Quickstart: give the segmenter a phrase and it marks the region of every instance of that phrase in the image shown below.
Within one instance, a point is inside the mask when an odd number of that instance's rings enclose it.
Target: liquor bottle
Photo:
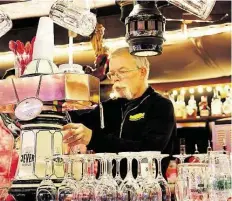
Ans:
[[[223,143],[222,150],[223,148],[224,152],[222,152],[226,154],[227,150],[226,140],[227,139],[223,138]]]
[[[201,96],[201,101],[199,102],[199,106],[200,116],[202,117],[206,117],[210,115],[210,109],[208,105],[207,96]]]
[[[214,88],[214,93],[211,104],[211,112],[212,116],[222,115],[222,104],[221,97],[219,95],[217,90],[215,89]]]
[[[186,151],[185,138],[180,138],[180,155],[186,155]]]
[[[225,102],[224,102],[222,107],[223,113],[227,115],[231,115],[232,113],[232,93],[230,89],[227,91],[227,96]]]
[[[211,143],[209,139],[208,142],[207,152],[208,154],[211,150],[212,151]]]
[[[169,95],[169,98],[175,108],[175,102],[176,104],[175,99],[175,98],[173,94]]]
[[[198,147],[196,143],[195,145],[195,150],[194,154],[199,154]]]
[[[184,94],[181,94],[180,97],[180,105],[182,114],[182,118],[186,118],[187,117],[186,108],[185,99]]]
[[[178,95],[177,97],[177,101],[175,103],[175,108],[174,106],[175,110],[175,114],[177,118],[185,118],[186,116],[186,108],[184,99],[184,95]]]
[[[175,116],[178,118],[182,118],[181,108],[179,103],[180,101],[180,95],[178,95],[177,98],[176,103],[174,100],[174,104]]]
[[[197,114],[197,109],[196,100],[194,99],[194,95],[191,95],[189,101],[188,100],[188,105],[186,106],[187,118],[196,118]]]

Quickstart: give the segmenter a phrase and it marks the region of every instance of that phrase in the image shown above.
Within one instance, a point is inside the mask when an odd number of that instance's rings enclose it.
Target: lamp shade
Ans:
[[[126,39],[129,45],[129,50],[131,54],[138,56],[151,56],[160,55],[162,52],[162,45],[164,41],[164,36],[163,36],[165,29],[165,23],[166,23],[165,19],[158,9],[155,1],[135,1],[133,10],[130,14],[126,19],[125,23],[126,27]]]

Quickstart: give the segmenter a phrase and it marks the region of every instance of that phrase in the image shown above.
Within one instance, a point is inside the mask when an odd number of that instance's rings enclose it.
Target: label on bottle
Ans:
[[[21,179],[26,179],[35,178],[34,174],[35,162],[35,132],[34,134],[33,130],[28,130],[26,131],[22,130],[22,139],[21,137],[22,142],[21,147],[21,151],[18,176]]]
[[[64,166],[63,159],[59,157],[63,155],[63,150],[62,139],[63,139],[62,135],[60,131],[56,131],[54,134],[54,143],[53,150],[54,156],[58,156],[56,158],[55,157],[53,161],[54,171],[54,175],[56,178],[60,178],[64,177]]]
[[[200,110],[200,116],[204,117],[209,116],[209,110]]]

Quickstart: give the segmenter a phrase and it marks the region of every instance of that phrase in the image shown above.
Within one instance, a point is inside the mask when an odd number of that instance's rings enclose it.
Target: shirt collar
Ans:
[[[143,95],[135,99],[129,100],[128,100],[124,98],[120,99],[122,100],[122,104],[126,107],[129,105],[134,105],[139,103],[147,96],[152,94],[153,92],[154,94],[154,89],[150,86],[148,86],[148,87],[144,93],[143,94]]]

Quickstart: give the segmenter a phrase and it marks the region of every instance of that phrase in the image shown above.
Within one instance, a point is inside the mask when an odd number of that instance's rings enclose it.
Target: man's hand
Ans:
[[[66,124],[68,125],[63,126],[62,130],[63,138],[63,142],[68,144],[70,148],[76,145],[81,144],[88,145],[92,137],[92,130],[88,128],[82,124],[72,123]]]

